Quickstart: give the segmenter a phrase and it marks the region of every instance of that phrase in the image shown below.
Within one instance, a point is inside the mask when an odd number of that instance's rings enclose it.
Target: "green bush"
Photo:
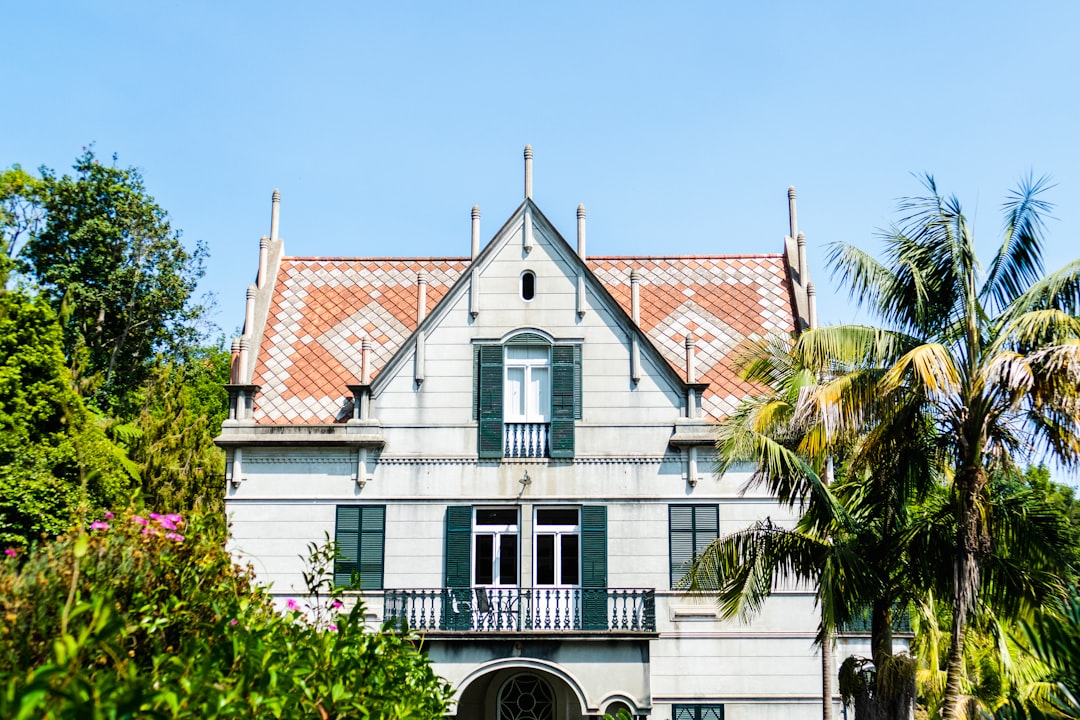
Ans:
[[[368,718],[441,718],[450,687],[433,673],[414,636],[366,630],[360,603],[340,616],[341,601],[336,594],[319,595],[307,613],[292,603],[285,615],[276,611],[268,594],[254,584],[250,572],[234,565],[215,522],[170,515],[128,515],[95,521],[87,528],[0,560],[0,717],[9,718]],[[317,586],[333,550],[313,552],[317,566],[307,575]]]

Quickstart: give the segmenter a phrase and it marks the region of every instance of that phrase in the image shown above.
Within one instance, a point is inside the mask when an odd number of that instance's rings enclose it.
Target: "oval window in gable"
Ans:
[[[536,284],[536,278],[534,272],[527,270],[521,274],[521,296],[524,301],[531,301],[535,298]]]

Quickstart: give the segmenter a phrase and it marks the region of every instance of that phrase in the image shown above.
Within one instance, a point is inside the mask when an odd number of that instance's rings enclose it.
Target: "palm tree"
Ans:
[[[825,384],[818,396],[821,413],[834,421],[839,432],[868,430],[861,452],[881,460],[903,444],[903,433],[914,427],[927,428],[935,442],[935,472],[951,481],[950,510],[955,522],[955,550],[950,581],[952,622],[943,710],[946,720],[962,718],[961,691],[964,633],[983,584],[981,569],[989,551],[992,524],[989,479],[993,472],[1017,473],[1017,462],[1040,452],[1073,467],[1080,464],[1080,321],[1080,259],[1044,277],[1041,256],[1044,215],[1050,207],[1041,197],[1047,182],[1028,178],[1005,201],[1004,239],[985,273],[976,260],[974,234],[955,197],[942,197],[932,177],[925,178],[928,195],[902,201],[900,222],[887,233],[884,263],[847,244],[834,245],[830,258],[835,274],[850,287],[852,297],[876,312],[884,327],[832,326],[803,333],[795,350],[808,365],[840,364],[851,371]]]

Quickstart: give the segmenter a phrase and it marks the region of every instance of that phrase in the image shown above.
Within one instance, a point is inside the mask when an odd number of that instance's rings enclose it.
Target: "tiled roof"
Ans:
[[[342,416],[345,386],[360,381],[361,341],[366,335],[372,344],[371,373],[372,380],[416,328],[417,271],[427,271],[427,312],[431,311],[470,264],[467,258],[283,258],[258,356],[253,382],[262,388],[256,399],[255,420],[261,424],[331,423]],[[685,379],[685,335],[692,332],[697,339],[698,381],[710,383],[702,399],[703,411],[714,419],[726,415],[752,387],[738,379],[732,365],[732,352],[744,342],[771,332],[792,332],[794,325],[784,257],[778,255],[687,257],[589,257],[586,264],[629,315],[631,311],[630,271],[634,267],[640,275],[641,327],[667,361]]]

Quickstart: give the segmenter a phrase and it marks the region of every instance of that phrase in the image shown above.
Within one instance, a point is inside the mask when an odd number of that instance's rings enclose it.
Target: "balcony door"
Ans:
[[[580,509],[576,507],[537,508],[534,527],[533,626],[539,629],[580,629],[581,538]]]
[[[473,561],[472,576],[473,596],[472,601],[473,629],[516,629],[519,600],[519,574],[518,511],[517,507],[489,508],[478,507],[475,512],[473,526]]]
[[[551,412],[550,348],[546,346],[522,345],[509,345],[505,347],[504,369],[505,375],[503,416],[505,437],[504,442],[505,454],[510,457],[544,457],[548,455],[548,430]]]

